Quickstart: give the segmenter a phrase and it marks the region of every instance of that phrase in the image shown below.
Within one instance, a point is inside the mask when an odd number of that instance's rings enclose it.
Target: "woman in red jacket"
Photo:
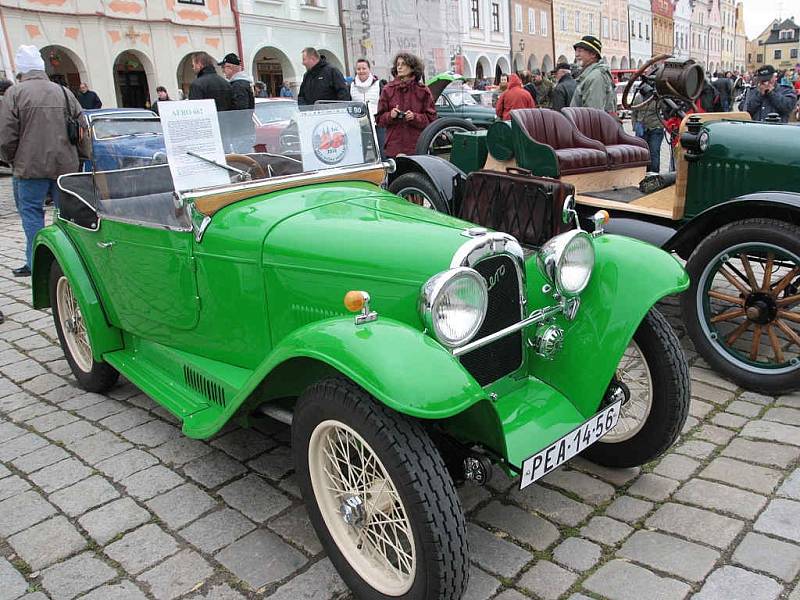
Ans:
[[[402,154],[415,154],[416,143],[423,129],[433,121],[437,116],[431,92],[421,81],[423,73],[423,65],[419,58],[407,53],[399,53],[395,58],[391,73],[395,78],[385,86],[380,96],[377,113],[377,125],[386,128],[386,137],[384,151],[385,156],[392,157]]]
[[[535,104],[530,93],[522,87],[521,80],[517,74],[512,74],[509,79],[507,90],[500,95],[496,105],[496,113],[499,118],[505,121],[510,119],[510,111],[514,109],[525,108],[535,108]]]

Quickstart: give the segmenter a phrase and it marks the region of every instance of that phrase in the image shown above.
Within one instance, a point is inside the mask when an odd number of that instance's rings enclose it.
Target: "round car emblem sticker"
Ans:
[[[344,159],[347,148],[347,136],[343,127],[337,121],[327,120],[319,123],[314,129],[312,133],[312,145],[315,156],[322,162],[329,165],[333,165],[340,162]]]

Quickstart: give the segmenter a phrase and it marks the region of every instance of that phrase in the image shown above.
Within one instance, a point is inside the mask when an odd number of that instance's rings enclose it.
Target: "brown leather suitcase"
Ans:
[[[555,235],[573,227],[562,222],[562,206],[567,196],[574,194],[574,186],[557,179],[534,176],[524,169],[508,168],[506,172],[483,170],[473,172],[468,175],[464,184],[457,217],[491,229],[512,234],[522,245],[539,246]]]

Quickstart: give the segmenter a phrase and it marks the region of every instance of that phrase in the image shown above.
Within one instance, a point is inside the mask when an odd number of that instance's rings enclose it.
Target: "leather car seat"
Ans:
[[[565,107],[562,112],[584,136],[599,142],[604,146],[609,158],[609,168],[616,169],[645,166],[649,165],[650,155],[647,143],[639,138],[625,133],[622,126],[614,117],[599,109],[582,107]]]

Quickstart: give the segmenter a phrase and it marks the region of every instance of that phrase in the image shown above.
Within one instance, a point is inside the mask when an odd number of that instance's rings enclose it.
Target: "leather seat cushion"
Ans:
[[[623,168],[645,166],[649,164],[650,158],[648,148],[636,145],[622,144],[606,145],[606,151],[608,155],[610,168]]]
[[[560,175],[565,175],[588,172],[604,170],[608,168],[608,162],[606,153],[602,151],[588,148],[567,148],[554,151],[559,161]]]

